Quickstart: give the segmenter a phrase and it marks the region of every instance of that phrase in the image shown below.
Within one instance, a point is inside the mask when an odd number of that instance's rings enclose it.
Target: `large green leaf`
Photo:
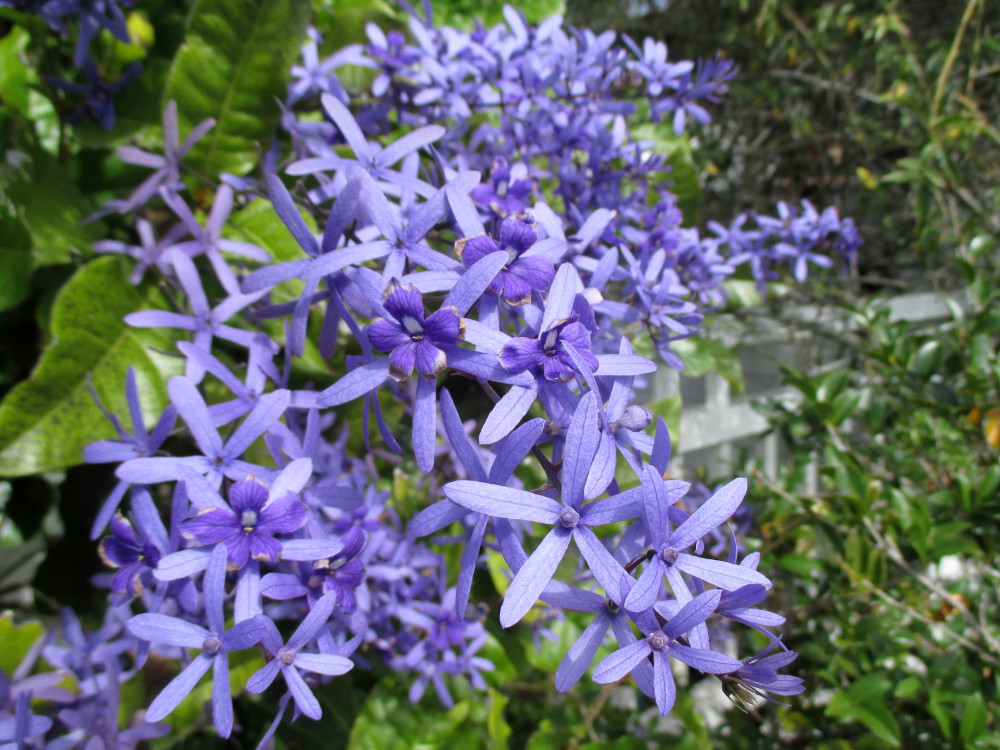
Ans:
[[[159,353],[174,349],[171,334],[155,329],[132,329],[123,322],[123,316],[138,309],[163,307],[167,304],[153,284],[133,287],[126,280],[127,272],[121,259],[108,257],[96,260],[78,271],[60,291],[52,311],[52,345],[45,351],[29,379],[15,386],[0,403],[0,475],[19,476],[80,464],[83,448],[93,440],[113,436],[113,431],[93,401],[87,382],[88,372],[103,403],[114,412],[125,415],[124,379],[129,365],[135,367],[141,399],[148,418],[154,418],[167,404],[165,377],[181,373],[182,360]]]
[[[35,266],[46,266],[67,263],[74,254],[85,253],[100,236],[99,224],[84,224],[83,220],[91,210],[91,205],[78,188],[68,167],[62,164],[34,142],[24,138],[23,142],[17,142],[17,167],[11,171],[11,177],[6,186],[9,199],[17,207],[32,240],[32,255]],[[40,120],[33,118],[33,125],[40,128]]]
[[[304,38],[310,10],[310,0],[198,0],[193,8],[185,41],[174,60],[167,82],[164,101],[177,101],[180,131],[184,133],[207,118],[214,118],[217,124],[197,145],[187,162],[203,175],[213,178],[220,172],[246,174],[256,165],[258,144],[265,147],[280,117],[278,100],[283,98],[290,67],[297,57]]]

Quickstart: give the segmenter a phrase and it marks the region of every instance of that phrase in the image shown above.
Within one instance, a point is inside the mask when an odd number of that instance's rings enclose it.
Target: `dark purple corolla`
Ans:
[[[119,512],[110,522],[111,535],[102,539],[99,548],[100,557],[105,564],[118,569],[112,580],[112,593],[137,596],[142,592],[144,584],[143,577],[149,578],[161,559],[162,553],[152,541],[139,537],[127,519]]]
[[[527,251],[536,243],[537,237],[534,224],[531,220],[523,217],[507,217],[501,226],[499,244],[486,234],[460,240],[456,244],[456,249],[465,265],[470,266],[491,253],[502,251],[508,254],[507,262],[491,283],[490,291],[504,298],[510,305],[522,305],[530,302],[532,291],[543,292],[549,288],[555,273],[552,261],[542,255],[527,255]]]
[[[573,345],[582,359],[593,371],[598,369],[598,360],[590,350],[591,338],[590,333],[574,316],[557,323],[545,331],[536,339],[519,337],[513,338],[504,345],[499,354],[501,364],[508,372],[519,373],[540,366],[546,380],[570,380],[577,372],[572,359],[564,347],[564,343],[568,342]]]
[[[280,558],[283,546],[271,535],[296,531],[306,524],[308,510],[292,493],[267,505],[268,489],[254,478],[235,482],[229,493],[231,508],[211,507],[201,510],[197,515],[181,524],[184,535],[204,545],[226,544],[229,566],[235,570],[244,567],[249,559],[274,563]]]
[[[526,202],[535,187],[532,180],[527,177],[527,169],[522,165],[517,165],[513,168],[509,167],[506,159],[502,156],[495,159],[488,180],[472,190],[470,194],[473,200],[480,205],[487,206],[496,214],[503,217],[524,211],[527,206]]]
[[[455,345],[464,338],[464,325],[456,308],[443,307],[425,318],[421,294],[415,287],[403,284],[394,278],[388,286],[383,305],[392,318],[375,318],[367,330],[369,340],[375,349],[389,353],[389,375],[400,382],[409,377],[415,368],[424,378],[434,378],[448,365],[444,348]]]
[[[357,607],[356,589],[364,582],[366,573],[364,563],[358,558],[365,545],[366,537],[360,526],[352,526],[342,538],[343,549],[331,558],[319,562],[313,571],[312,577],[321,579],[324,593],[334,592],[336,602],[345,613],[352,613]]]

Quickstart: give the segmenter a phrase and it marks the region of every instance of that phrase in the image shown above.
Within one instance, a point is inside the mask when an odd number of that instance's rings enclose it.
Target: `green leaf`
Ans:
[[[389,678],[380,681],[370,693],[352,728],[348,745],[349,750],[409,750],[414,748],[467,747],[471,748],[484,746],[485,738],[481,736],[482,725],[468,720],[473,708],[468,700],[458,702],[447,714],[438,705],[434,710],[408,700],[406,687]]]
[[[23,223],[15,216],[7,213],[0,205],[0,311],[5,311],[17,306],[27,298],[31,287],[30,283],[34,265],[31,253],[31,237]]]
[[[701,336],[695,336],[671,343],[671,347],[683,359],[685,366],[684,375],[696,377],[709,372],[716,372],[725,378],[734,390],[742,393],[744,386],[744,376],[741,362],[736,352],[722,341]]]
[[[51,327],[54,343],[44,352],[29,379],[15,386],[0,403],[0,475],[21,476],[80,464],[84,446],[95,440],[113,435],[113,430],[92,400],[86,377],[90,373],[97,393],[107,408],[120,414],[125,414],[124,381],[128,365],[135,367],[141,399],[150,421],[168,404],[164,381],[167,375],[181,373],[182,360],[157,353],[174,348],[172,336],[158,329],[132,329],[123,322],[124,315],[142,308],[167,306],[156,286],[150,285],[134,287],[127,283],[125,265],[118,257],[98,259],[77,272],[58,293],[52,312]]]
[[[970,698],[963,710],[959,728],[960,736],[967,742],[973,741],[985,732],[987,727],[987,713],[985,705],[981,696],[976,695]]]
[[[671,439],[671,443],[675,446],[679,444],[681,439],[680,428],[681,414],[683,405],[682,398],[679,394],[647,404],[647,407],[655,417],[662,417],[667,426]]]
[[[206,119],[215,118],[216,125],[196,146],[187,162],[200,173],[213,179],[220,171],[246,175],[257,162],[257,145],[265,147],[281,116],[277,101],[283,97],[290,67],[297,57],[304,39],[310,11],[310,0],[198,0],[192,11],[185,41],[172,63],[163,101],[176,100],[180,131],[186,132]]]
[[[915,376],[922,379],[927,379],[938,372],[944,360],[946,351],[939,341],[928,341],[919,348],[909,359],[907,368]]]
[[[0,39],[0,100],[23,115],[27,115],[29,110],[29,86],[35,76],[22,59],[30,39],[29,31],[19,26],[14,26],[4,38]]]
[[[32,240],[34,261],[39,267],[67,263],[73,254],[87,251],[100,236],[97,223],[84,225],[82,221],[91,210],[88,202],[74,182],[67,168],[35,144],[30,144],[18,154],[23,158],[9,184],[9,198],[19,209]]]
[[[0,643],[4,644],[0,652],[0,670],[7,675],[12,674],[19,664],[27,654],[32,645],[36,643],[44,634],[44,626],[39,622],[28,622],[19,626],[14,624],[12,613],[7,612],[0,616]]]
[[[491,742],[491,747],[503,750],[508,747],[508,742],[511,732],[511,728],[504,716],[504,710],[509,700],[506,696],[490,687],[489,692],[490,701],[489,706],[489,712],[487,722],[487,729]]]
[[[885,704],[885,699],[891,688],[889,679],[883,674],[869,674],[860,678],[845,690],[840,690],[835,693],[826,710],[826,714],[843,719],[854,719],[862,723],[874,734],[884,742],[893,747],[898,747],[900,743],[900,729],[897,721]]]

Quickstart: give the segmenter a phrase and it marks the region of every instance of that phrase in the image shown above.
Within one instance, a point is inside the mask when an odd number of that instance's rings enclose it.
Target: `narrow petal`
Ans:
[[[496,404],[486,419],[479,435],[479,442],[487,446],[507,436],[527,413],[537,397],[537,388],[526,388],[514,385]]]
[[[576,684],[586,671],[607,634],[610,624],[610,615],[602,611],[597,614],[578,639],[567,652],[557,668],[555,676],[555,687],[561,692],[568,690]]]
[[[282,671],[289,689],[297,706],[302,713],[311,718],[317,720],[321,719],[322,713],[319,703],[302,677],[294,666],[289,666]]]
[[[620,590],[622,579],[629,577],[624,568],[612,555],[602,542],[585,523],[585,516],[580,524],[573,531],[573,537],[593,576],[605,591],[608,597],[616,601],[621,601],[622,595]]]
[[[487,475],[478,452],[465,432],[464,426],[448,390],[443,388],[440,394],[440,409],[448,441],[470,478],[476,481],[487,481]]]
[[[502,627],[506,628],[515,624],[523,618],[538,599],[540,594],[551,579],[564,555],[571,539],[571,532],[567,529],[557,526],[550,531],[516,574],[504,598],[500,613],[500,620]]]
[[[507,252],[493,252],[475,261],[456,283],[444,301],[443,306],[454,306],[457,310],[459,315],[465,315],[484,293],[507,262]]]
[[[268,189],[272,204],[276,213],[300,246],[309,256],[315,257],[320,255],[320,248],[316,238],[307,226],[287,189],[279,177],[273,173],[267,176]]]
[[[205,613],[211,630],[216,634],[223,633],[225,626],[223,608],[223,603],[225,596],[225,579],[227,559],[226,548],[222,545],[218,545],[212,551],[203,581]]]
[[[664,542],[671,528],[669,517],[669,507],[672,503],[665,484],[657,468],[649,465],[644,468],[642,480],[643,504],[643,515],[646,522],[650,543],[657,547]]]
[[[658,710],[661,716],[667,716],[671,711],[674,705],[676,697],[676,690],[667,654],[661,651],[653,651],[653,663],[654,695]]]
[[[225,655],[220,655],[214,660],[213,669],[212,700],[213,714],[213,722],[219,737],[228,738],[232,731],[233,719],[233,712],[232,699],[230,690],[228,662]]]
[[[434,466],[434,456],[436,441],[436,419],[435,412],[436,398],[435,381],[422,378],[417,381],[416,394],[413,410],[412,441],[414,456],[421,471],[428,473],[432,471]]]
[[[187,377],[173,376],[168,383],[168,390],[171,400],[190,431],[192,436],[205,456],[211,458],[221,455],[223,450],[222,441],[213,425],[209,411],[197,387]]]
[[[456,586],[455,603],[456,616],[461,619],[465,618],[472,582],[480,553],[488,519],[487,515],[479,515],[468,540],[463,550],[459,570],[459,574]]]
[[[281,540],[282,550],[281,558],[285,560],[302,561],[309,562],[326,559],[339,553],[343,547],[342,542],[331,539],[290,539],[292,540]]]
[[[552,525],[558,523],[562,505],[548,497],[516,489],[466,480],[460,480],[444,485],[443,492],[448,499],[470,510],[477,511],[495,517],[538,522]]]
[[[598,365],[595,372],[601,376],[632,376],[651,373],[656,371],[657,367],[656,363],[639,355],[603,354],[596,357]]]
[[[736,671],[743,666],[742,662],[723,654],[710,650],[687,647],[679,643],[671,642],[669,646],[670,654],[680,661],[702,672],[710,674],[724,674]]]
[[[340,405],[354,400],[376,388],[389,378],[389,360],[383,359],[363,365],[351,371],[334,384],[323,391],[317,399],[317,406],[324,408]]]
[[[530,451],[544,431],[545,420],[536,418],[520,426],[498,443],[494,447],[495,458],[489,472],[489,482],[499,484],[505,484]]]
[[[717,608],[722,593],[718,588],[700,594],[690,601],[683,605],[662,630],[670,639],[674,639],[692,630],[695,626],[704,622]]]
[[[184,578],[188,578],[206,569],[208,563],[211,550],[207,548],[198,548],[178,551],[161,558],[154,574],[157,579],[163,581],[179,580]]]
[[[730,482],[716,492],[681,525],[670,535],[669,545],[677,549],[683,549],[693,544],[732,516],[741,503],[747,489],[747,479],[739,478]]]
[[[605,431],[600,433],[600,440],[584,488],[584,497],[589,500],[597,497],[604,493],[614,478],[617,465],[617,446],[614,436]]]
[[[263,667],[252,675],[249,679],[246,686],[247,691],[251,693],[261,693],[269,687],[279,672],[281,664],[275,657]]]
[[[593,677],[594,681],[600,684],[615,682],[622,679],[628,674],[652,652],[647,639],[643,638],[610,654],[601,661],[595,669]]]
[[[649,563],[629,592],[624,603],[625,608],[632,612],[644,612],[653,606],[661,589],[661,582],[663,574],[661,561],[656,556]]]
[[[335,676],[343,674],[352,669],[354,665],[350,659],[342,656],[330,654],[315,654],[297,653],[294,662],[295,666],[306,671],[327,675]]]
[[[418,538],[435,532],[468,515],[470,510],[449,500],[441,500],[422,510],[413,518],[408,528],[408,533],[411,537]]]
[[[215,657],[205,654],[200,654],[179,674],[175,677],[151,703],[145,714],[146,721],[153,722],[159,721],[171,713],[177,706],[191,691],[211,666]]]
[[[728,591],[734,590],[748,584],[759,584],[768,588],[772,585],[770,580],[758,572],[745,567],[707,558],[701,558],[691,555],[681,553],[674,567],[694,577]]]
[[[127,629],[133,636],[152,643],[184,647],[189,648],[201,649],[206,639],[212,636],[212,633],[204,628],[181,619],[160,614],[144,613],[132,617],[127,624]]]
[[[560,475],[562,483],[562,498],[564,503],[578,509],[582,506],[586,480],[591,468],[600,438],[597,398],[593,391],[588,391],[582,396],[570,422],[565,441],[562,470]]]
[[[290,399],[290,392],[282,389],[262,396],[251,412],[235,431],[226,443],[226,455],[230,458],[236,458],[242,455],[256,439],[272,428],[277,421],[284,414]]]
[[[360,128],[348,108],[335,97],[325,92],[321,97],[322,106],[331,119],[337,126],[359,160],[365,164],[371,161],[371,149]]]

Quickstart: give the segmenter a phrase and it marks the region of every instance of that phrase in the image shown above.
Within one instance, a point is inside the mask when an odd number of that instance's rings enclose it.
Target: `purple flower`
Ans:
[[[230,508],[212,507],[203,509],[194,517],[180,524],[185,536],[204,545],[224,543],[227,549],[230,570],[242,569],[250,559],[274,563],[280,559],[282,547],[271,535],[279,533],[291,533],[303,527],[307,519],[307,508],[292,494],[268,503],[268,489],[255,479],[245,479],[235,483],[229,491]]]
[[[151,328],[172,328],[195,332],[194,345],[211,354],[212,338],[217,337],[248,348],[252,345],[257,334],[251,331],[226,324],[237,313],[263,297],[267,290],[249,294],[231,294],[215,307],[210,307],[201,279],[193,262],[189,257],[175,249],[169,253],[169,260],[191,307],[191,316],[170,311],[148,310],[131,313],[125,317],[125,322],[134,327]],[[194,382],[199,382],[204,374],[204,369],[192,359],[188,359],[186,373]]]
[[[247,690],[252,693],[260,693],[268,688],[280,671],[297,706],[305,715],[318,720],[323,715],[318,702],[298,670],[333,676],[344,674],[355,666],[351,660],[338,654],[322,654],[302,653],[302,649],[314,638],[325,625],[336,603],[336,594],[328,593],[317,601],[287,642],[283,643],[280,635],[271,621],[264,639],[264,645],[272,656],[271,660],[251,677],[247,684]]]
[[[647,638],[613,652],[599,663],[594,672],[594,681],[603,684],[618,681],[652,655],[654,678],[654,695],[660,715],[669,715],[675,702],[676,690],[668,658],[672,657],[702,672],[712,674],[723,674],[733,672],[741,667],[741,663],[733,658],[707,649],[695,648],[681,644],[676,639],[700,625],[714,612],[721,594],[720,590],[716,589],[699,595],[686,604],[662,629],[646,630]]]
[[[562,503],[542,495],[475,481],[455,481],[443,487],[446,497],[455,503],[490,516],[550,524],[552,528],[533,553],[518,570],[504,599],[500,614],[501,625],[508,628],[524,617],[543,592],[573,539],[597,581],[612,598],[618,598],[624,569],[610,554],[591,528],[635,517],[637,508],[620,495],[584,505],[584,486],[600,435],[597,428],[598,410],[595,396],[588,391],[580,401],[567,430],[560,478]]]
[[[247,649],[261,641],[267,633],[266,626],[271,622],[262,616],[245,620],[226,631],[223,607],[225,592],[226,558],[225,548],[219,546],[212,553],[204,580],[205,614],[209,629],[179,618],[151,613],[137,615],[128,622],[127,628],[132,635],[150,642],[195,649],[203,651],[186,668],[171,681],[150,705],[146,715],[148,721],[157,721],[169,715],[194,687],[209,668],[213,668],[213,717],[218,735],[228,737],[232,729],[233,717],[229,679],[228,652]]]
[[[166,408],[151,431],[147,433],[141,406],[135,369],[131,366],[127,370],[125,394],[133,429],[132,435],[123,429],[117,416],[106,411],[94,391],[93,395],[98,406],[114,427],[120,439],[95,441],[84,448],[84,460],[88,463],[105,463],[126,461],[133,458],[153,456],[172,431],[176,422],[177,410],[172,404]],[[129,485],[129,481],[121,481],[107,498],[98,512],[91,530],[91,539],[96,539],[105,528],[115,512]]]
[[[527,171],[522,164],[516,165],[512,170],[504,157],[496,157],[488,181],[474,188],[470,194],[473,200],[480,205],[487,206],[496,214],[502,217],[523,212],[527,206],[526,201],[534,189],[533,181],[526,177]]]
[[[802,679],[794,676],[777,674],[777,670],[791,663],[797,656],[796,652],[786,650],[769,656],[764,655],[776,646],[772,644],[754,656],[743,661],[739,669],[720,677],[723,691],[737,706],[748,712],[755,709],[760,702],[759,698],[781,705],[788,705],[775,700],[764,693],[772,693],[778,695],[800,695],[805,689]]]
[[[656,602],[664,575],[674,595],[681,604],[686,604],[693,598],[682,576],[682,572],[728,591],[734,590],[748,584],[757,584],[770,588],[771,582],[757,571],[727,562],[700,557],[683,552],[731,516],[741,502],[746,490],[746,479],[736,479],[724,486],[672,532],[669,516],[670,507],[677,498],[671,496],[658,469],[647,465],[643,473],[644,514],[651,551],[648,565],[623,602],[626,609],[635,612],[647,611]],[[690,642],[701,649],[708,646],[707,630],[698,624]]]
[[[499,356],[501,364],[508,372],[519,373],[540,366],[546,380],[563,381],[571,379],[577,372],[572,359],[563,346],[566,341],[576,348],[584,362],[594,371],[598,369],[598,360],[590,350],[591,339],[590,332],[574,316],[560,321],[545,331],[536,339],[517,337],[510,340],[500,349]]]
[[[499,244],[486,234],[460,240],[455,245],[465,266],[471,266],[485,256],[498,251],[506,252],[508,256],[507,262],[491,283],[490,290],[495,294],[502,296],[510,305],[523,305],[531,300],[532,291],[544,292],[552,282],[555,272],[551,260],[544,256],[526,254],[537,240],[533,222],[523,217],[508,217],[501,225]]]
[[[447,357],[443,347],[454,346],[464,338],[464,326],[457,309],[453,307],[442,307],[425,319],[421,295],[415,287],[402,284],[394,278],[387,287],[383,304],[391,319],[375,318],[367,330],[368,339],[376,350],[389,353],[389,374],[395,379],[401,381],[409,377],[415,367],[424,378],[435,378],[447,365]]]
[[[164,156],[153,154],[132,146],[120,147],[117,151],[118,158],[127,163],[150,168],[155,170],[119,208],[121,213],[133,210],[145,204],[162,184],[173,191],[180,181],[180,162],[198,140],[214,126],[215,121],[211,119],[204,121],[193,129],[181,144],[179,140],[177,109],[176,102],[170,100],[164,108],[163,119]]]
[[[163,553],[152,541],[138,537],[128,520],[119,512],[110,523],[111,535],[102,539],[99,548],[99,553],[105,564],[118,569],[112,580],[112,593],[138,597],[143,590],[144,578],[150,578],[152,570],[156,568]]]
[[[346,614],[356,610],[357,602],[355,591],[364,582],[366,573],[364,564],[359,558],[365,544],[365,535],[361,527],[353,525],[342,538],[343,549],[331,558],[319,562],[313,571],[312,577],[322,579],[323,592],[333,592],[336,602]]]

